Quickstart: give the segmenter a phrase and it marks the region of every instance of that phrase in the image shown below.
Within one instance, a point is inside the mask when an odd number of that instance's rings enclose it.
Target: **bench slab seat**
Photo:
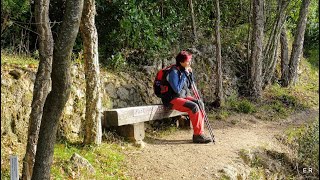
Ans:
[[[113,109],[108,109],[104,111],[104,118],[102,122],[102,127],[115,127],[119,134],[128,138],[134,141],[141,141],[145,138],[145,133],[144,122],[149,121],[184,115],[187,115],[187,113],[169,109],[161,105],[149,105],[147,106],[140,106],[123,108]]]

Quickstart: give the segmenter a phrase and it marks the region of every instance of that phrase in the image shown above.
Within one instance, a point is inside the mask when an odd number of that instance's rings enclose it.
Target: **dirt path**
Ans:
[[[180,179],[195,179],[200,180],[213,179],[217,179],[218,171],[227,166],[232,166],[238,163],[243,163],[238,154],[241,149],[249,149],[262,146],[267,149],[285,152],[286,150],[284,146],[276,140],[275,135],[283,133],[285,129],[291,126],[295,126],[318,117],[319,109],[315,109],[297,114],[281,122],[262,122],[249,115],[240,115],[234,116],[223,122],[219,121],[213,123],[216,144],[193,144],[191,140],[192,134],[192,130],[181,130],[164,137],[156,139],[146,139],[146,146],[142,149],[138,149],[127,153],[126,163],[128,170],[128,175],[134,179],[152,180],[153,179],[173,180]],[[229,122],[236,119],[238,122],[235,126]]]

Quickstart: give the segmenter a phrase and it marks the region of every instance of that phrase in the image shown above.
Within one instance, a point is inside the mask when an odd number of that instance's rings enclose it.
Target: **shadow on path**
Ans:
[[[182,139],[174,140],[162,139],[150,137],[146,137],[144,140],[146,143],[151,144],[157,145],[172,144],[193,144],[192,140],[190,139]]]

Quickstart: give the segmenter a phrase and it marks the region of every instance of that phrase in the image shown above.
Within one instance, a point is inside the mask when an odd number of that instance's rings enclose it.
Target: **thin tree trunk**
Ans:
[[[22,179],[27,180],[31,179],[32,172],[34,164],[37,146],[39,130],[41,122],[43,107],[48,94],[51,89],[51,77],[53,49],[53,39],[51,30],[49,22],[49,0],[35,0],[35,20],[37,24],[37,31],[39,35],[39,50],[40,60],[38,68],[34,85],[33,96],[31,107],[31,111],[29,119],[28,136],[26,151],[26,153],[24,157],[22,175]]]
[[[216,96],[216,103],[219,107],[220,106],[224,104],[223,90],[222,79],[222,65],[221,54],[221,50],[220,31],[220,15],[219,0],[216,0],[215,8],[216,14],[215,28],[216,42],[216,58],[217,62],[216,75],[217,79],[216,80],[216,88],[215,92]]]
[[[264,63],[265,65],[263,71],[264,71],[263,75],[263,79],[264,83],[263,82],[263,87],[266,87],[270,82],[274,74],[277,59],[276,54],[280,37],[281,31],[282,28],[285,21],[286,15],[286,11],[288,7],[290,1],[288,0],[278,0],[278,11],[276,20],[273,26],[273,31],[271,32],[269,40],[264,52]]]
[[[303,45],[304,39],[304,35],[307,21],[308,7],[309,9],[310,0],[303,0],[301,6],[300,10],[298,23],[292,48],[292,50],[289,65],[289,84],[291,85],[295,85],[297,81],[297,74],[298,66],[302,52]]]
[[[253,99],[257,100],[261,97],[262,87],[262,56],[263,42],[263,38],[264,32],[263,34],[264,26],[263,4],[263,0],[253,0],[253,21],[252,42],[252,46],[251,44],[252,49],[250,61],[250,95]]]
[[[78,33],[81,17],[83,5],[83,0],[67,0],[66,5],[66,9],[60,31],[54,46],[52,70],[52,89],[47,98],[44,107],[37,148],[36,156],[32,178],[34,180],[39,180],[50,179],[50,170],[53,159],[54,145],[56,141],[56,134],[59,120],[62,114],[63,109],[70,95],[70,77],[71,55],[73,46]]]
[[[189,2],[191,13],[192,23],[193,31],[194,39],[195,43],[198,43],[197,33],[196,28],[195,18],[193,5],[192,0],[189,0]]]
[[[247,60],[249,63],[250,59],[250,54],[251,44],[250,46],[251,40],[251,31],[252,27],[251,29],[252,21],[252,13],[253,1],[251,1],[250,4],[250,11],[248,17],[248,24],[249,22],[248,29],[247,44]],[[246,72],[246,79],[249,79],[250,75],[249,71],[250,69],[250,65],[251,64],[247,63]]]
[[[281,47],[281,84],[283,87],[287,87],[289,84],[288,75],[289,77],[289,60],[288,43],[286,29],[284,26],[281,31],[280,41]]]
[[[97,31],[95,25],[95,16],[96,12],[95,5],[95,0],[84,0],[84,6],[83,13],[80,26],[80,30],[81,34],[84,44],[84,56],[85,66],[86,88],[86,104],[85,125],[85,129],[84,144],[101,144],[102,131],[101,122],[101,108],[100,74],[98,56],[98,38]]]

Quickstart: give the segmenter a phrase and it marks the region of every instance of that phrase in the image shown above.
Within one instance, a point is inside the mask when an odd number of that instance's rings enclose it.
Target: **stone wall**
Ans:
[[[1,137],[4,137],[6,135],[16,135],[18,139],[18,142],[25,142],[27,139],[27,130],[29,119],[29,115],[31,110],[31,106],[33,86],[33,82],[35,78],[35,69],[22,68],[11,66],[1,65]]]
[[[33,85],[36,73],[36,68],[22,68],[17,66],[7,65],[1,65],[1,117],[2,121],[1,126],[1,131],[2,135],[8,134],[18,136],[16,137],[24,143],[27,139],[27,132],[32,99]],[[103,92],[102,102],[104,109],[111,108],[117,108],[161,103],[159,99],[153,95],[152,83],[154,75],[146,75],[142,72],[128,73],[123,72],[115,73],[111,73],[101,70],[102,93]],[[83,65],[78,64],[74,64],[71,70],[72,78],[71,95],[66,105],[59,125],[58,138],[73,141],[78,139],[80,134],[82,137],[82,123],[85,117],[85,78]]]

